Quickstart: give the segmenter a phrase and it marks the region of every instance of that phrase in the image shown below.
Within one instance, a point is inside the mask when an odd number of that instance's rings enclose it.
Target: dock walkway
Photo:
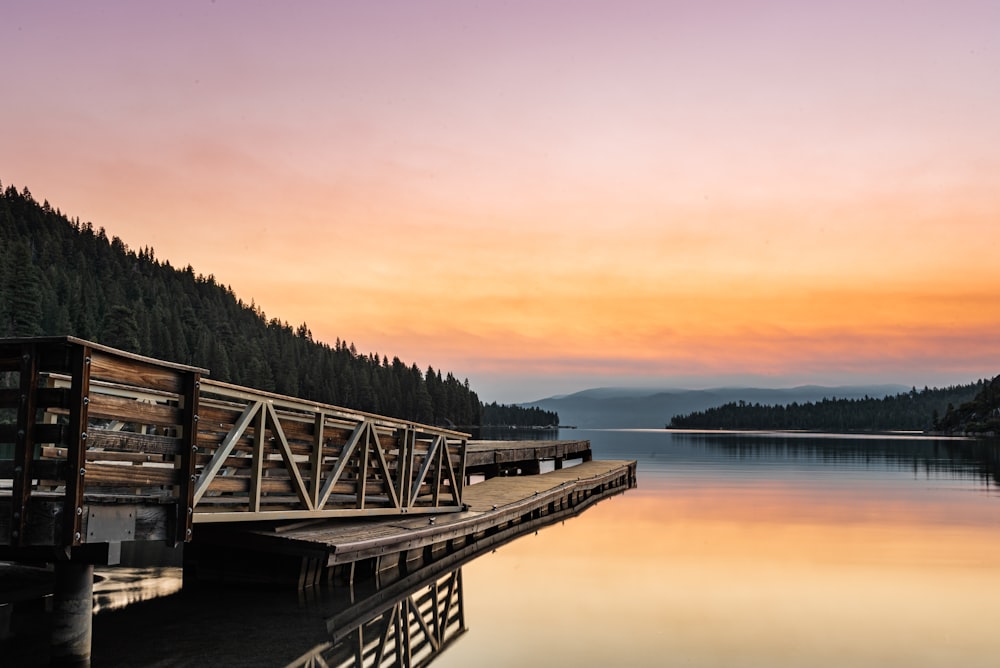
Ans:
[[[636,461],[591,461],[543,474],[494,478],[466,487],[464,500],[467,508],[461,512],[436,515],[333,522],[325,521],[255,528],[213,525],[210,531],[199,531],[197,546],[200,551],[213,544],[225,554],[210,560],[205,576],[214,580],[258,580],[260,575],[234,569],[236,563],[231,557],[231,551],[251,550],[276,554],[311,556],[312,564],[303,562],[298,585],[307,586],[342,575],[345,565],[379,573],[397,569],[406,572],[408,564],[424,565],[468,544],[522,523],[567,511],[578,511],[590,503],[635,486]],[[278,577],[273,569],[268,576]]]
[[[184,545],[185,579],[311,585],[373,575],[384,580],[408,576],[424,565],[455,561],[463,554],[581,511],[588,504],[636,485],[635,462],[592,462],[589,441],[470,441],[467,433],[210,380],[205,369],[149,358],[72,337],[0,339],[0,561],[52,563],[56,582],[53,609],[52,656],[79,659],[90,655],[93,566],[122,564],[123,552],[146,555]]]

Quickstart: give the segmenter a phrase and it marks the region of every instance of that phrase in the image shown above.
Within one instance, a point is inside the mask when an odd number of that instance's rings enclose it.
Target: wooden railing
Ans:
[[[194,492],[195,522],[208,522],[392,514],[460,510],[462,506],[466,434],[251,390],[213,381],[201,382],[196,485]]]
[[[268,393],[205,379],[206,370],[142,357],[71,337],[0,340],[0,502],[10,499],[0,516],[0,546],[48,545],[67,546],[138,539],[137,517],[120,518],[112,508],[140,504],[157,506],[168,536],[179,542],[191,539],[194,522],[224,522],[454,511],[462,508],[466,434]]]

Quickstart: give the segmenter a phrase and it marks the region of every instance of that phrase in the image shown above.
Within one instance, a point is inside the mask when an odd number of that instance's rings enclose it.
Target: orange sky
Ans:
[[[0,60],[6,64],[0,127],[0,178],[139,247],[152,244],[160,258],[215,277],[281,320],[309,323],[314,335],[467,376],[484,400],[520,401],[601,384],[675,385],[895,382],[918,385],[963,382],[1000,373],[999,227],[1000,201],[1000,39],[1000,5],[972,1],[904,3],[682,2],[343,3],[282,5],[219,0],[141,7],[126,2],[29,4],[7,9],[0,30]]]

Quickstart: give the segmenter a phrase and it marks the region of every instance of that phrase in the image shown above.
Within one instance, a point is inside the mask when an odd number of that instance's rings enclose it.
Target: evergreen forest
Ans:
[[[541,427],[558,427],[559,421],[558,413],[544,410],[538,407],[528,407],[505,405],[500,405],[495,402],[483,405],[482,426]]]
[[[469,427],[484,424],[545,425],[558,423],[557,415],[514,406],[483,405],[467,381],[428,366],[425,370],[384,354],[359,352],[353,344],[338,338],[332,345],[315,340],[306,323],[294,326],[265,314],[253,301],[246,303],[212,275],[196,274],[192,267],[177,268],[157,258],[151,246],[135,250],[89,222],[69,218],[46,201],[38,203],[28,189],[0,185],[0,337],[70,335],[150,357],[208,368],[211,378],[278,393],[434,425]]]
[[[828,398],[818,402],[765,405],[741,401],[673,417],[669,424],[669,428],[696,429],[745,429],[804,430],[842,432],[863,431],[921,431],[938,429],[943,416],[954,412],[956,406],[970,401],[988,385],[987,381],[981,380],[975,383],[939,389],[915,390],[881,398],[844,399]]]
[[[956,408],[950,404],[947,411],[935,424],[935,431],[949,434],[1000,435],[1000,375],[986,383],[982,383],[979,391],[972,399],[961,404]]]

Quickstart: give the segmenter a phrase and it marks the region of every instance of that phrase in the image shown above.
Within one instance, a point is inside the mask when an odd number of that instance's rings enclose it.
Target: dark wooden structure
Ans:
[[[326,522],[307,522],[254,526],[218,525],[199,527],[198,539],[187,552],[185,582],[199,580],[295,585],[302,588],[326,582],[350,583],[356,576],[394,577],[401,572],[444,558],[465,545],[537,520],[580,511],[593,502],[636,486],[636,463],[632,461],[593,461],[539,475],[498,477],[465,488],[466,510],[429,516]]]
[[[68,336],[0,340],[0,561],[55,563],[53,660],[89,656],[93,566],[119,564],[123,544],[190,544],[185,553],[185,578],[262,581],[261,574],[305,588],[323,581],[352,582],[358,574],[395,578],[429,563],[448,563],[489,536],[511,536],[535,522],[577,512],[591,502],[635,485],[635,462],[592,462],[588,441],[492,442],[470,444],[466,433],[346,409],[210,380],[203,369],[151,359]],[[545,460],[551,460],[554,471],[538,475]],[[470,486],[470,475],[481,475],[487,481]],[[568,460],[580,460],[580,466],[562,468]]]
[[[513,475],[530,475],[540,473],[542,462],[549,461],[555,470],[560,470],[565,462],[575,460],[583,462],[592,461],[590,442],[586,440],[574,440],[550,441],[473,441],[468,444],[466,459],[466,470],[469,475],[481,475],[487,479],[498,476]]]
[[[195,523],[245,522],[450,512],[461,510],[467,434],[296,399],[208,380],[204,370],[140,357],[70,337],[0,341],[0,372],[6,376],[5,389],[0,390],[0,558],[77,559],[99,563],[115,563],[117,545],[125,541],[166,540],[178,543],[191,540]]]
[[[56,573],[52,650],[55,661],[89,657],[93,564],[119,564],[122,543],[161,541],[177,545],[193,540],[195,523],[251,522],[456,512],[462,510],[466,434],[207,380],[206,370],[142,357],[71,337],[0,339],[0,560],[54,562]]]

